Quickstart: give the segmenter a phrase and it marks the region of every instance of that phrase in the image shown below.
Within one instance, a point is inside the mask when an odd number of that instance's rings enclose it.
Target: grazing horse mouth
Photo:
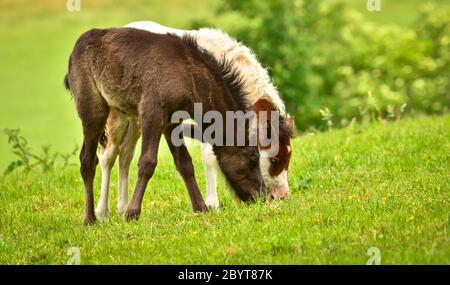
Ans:
[[[247,196],[249,197],[242,199],[245,202],[254,202],[258,200],[259,199],[263,199],[261,200],[266,201],[267,199],[267,194],[266,189],[264,185],[262,185],[258,188],[254,188],[258,190],[254,191],[252,191],[250,192],[246,191],[243,193],[251,193],[253,192],[254,193]]]
[[[268,192],[266,196],[268,201],[285,200],[289,197],[289,192],[288,188],[287,190],[283,187],[278,187]]]

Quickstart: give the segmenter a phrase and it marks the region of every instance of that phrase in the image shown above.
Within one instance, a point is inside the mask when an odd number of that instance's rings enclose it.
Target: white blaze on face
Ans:
[[[275,176],[270,175],[269,171],[271,164],[269,155],[267,150],[260,150],[260,168],[263,180],[265,184],[269,197],[273,196],[272,197],[276,199],[282,198],[288,196],[290,191],[288,183],[288,179],[287,170],[284,169],[279,175]]]

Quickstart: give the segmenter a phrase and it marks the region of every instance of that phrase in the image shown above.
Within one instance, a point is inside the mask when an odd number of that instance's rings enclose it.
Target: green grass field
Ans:
[[[365,264],[369,258],[366,254],[368,247],[379,247],[383,264],[450,263],[449,228],[449,183],[450,120],[448,116],[431,118],[407,119],[395,123],[367,125],[310,136],[302,135],[294,141],[294,155],[290,173],[291,198],[286,202],[246,206],[233,201],[222,180],[218,188],[223,210],[219,213],[195,214],[191,213],[188,195],[166,149],[160,151],[160,163],[147,191],[141,220],[137,223],[125,223],[115,213],[117,177],[114,172],[112,188],[112,217],[110,222],[87,228],[82,226],[83,202],[82,181],[76,166],[48,173],[16,173],[0,178],[0,264],[65,264],[68,259],[67,250],[71,247],[80,247],[82,264],[123,263],[141,264],[146,263],[226,263]],[[62,81],[67,69],[67,60],[76,39],[83,32],[93,27],[119,26],[133,21],[146,19],[181,28],[188,27],[191,20],[210,16],[218,1],[158,0],[119,1],[115,0],[82,1],[82,10],[77,13],[67,12],[64,0],[2,0],[0,6],[0,128],[19,128],[36,151],[43,144],[51,144],[57,151],[67,152],[81,142],[81,128],[70,97],[63,87]],[[382,0],[383,12],[366,12],[366,0],[347,0],[350,5],[372,21],[382,24],[410,25],[417,15],[419,0]],[[0,175],[14,157],[4,135],[0,135]],[[204,190],[204,179],[198,148],[193,149],[199,185]],[[449,0],[433,0],[436,5],[449,5]],[[131,175],[133,186],[137,169],[133,167]],[[100,179],[96,176],[97,196]]]
[[[162,152],[157,170],[148,187],[143,206],[143,213],[139,222],[127,223],[118,217],[114,208],[116,195],[112,198],[112,216],[110,222],[90,227],[82,226],[84,198],[82,183],[77,169],[73,168],[43,175],[39,173],[10,175],[0,183],[0,235],[3,241],[0,246],[0,264],[65,264],[69,258],[66,254],[69,247],[79,247],[82,264],[202,264],[206,263],[245,264],[365,264],[369,258],[366,254],[369,247],[379,247],[381,254],[381,264],[450,264],[450,248],[448,232],[450,175],[448,170],[450,143],[450,116],[436,118],[408,119],[395,123],[381,123],[368,126],[357,125],[352,128],[311,136],[301,136],[295,140],[293,161],[290,171],[291,198],[286,201],[246,206],[233,200],[222,182],[219,186],[219,194],[222,204],[221,213],[195,214],[191,212],[188,195],[167,153]],[[194,149],[198,181],[204,187],[204,178],[198,151]],[[132,177],[136,177],[136,168],[132,168]],[[117,190],[117,184],[113,182],[112,191]],[[96,179],[97,195],[100,180]]]

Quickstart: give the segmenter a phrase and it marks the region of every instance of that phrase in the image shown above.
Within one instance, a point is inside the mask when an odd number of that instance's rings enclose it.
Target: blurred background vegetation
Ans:
[[[240,18],[228,27],[229,32],[251,47],[264,65],[268,67],[274,81],[286,103],[288,112],[294,115],[299,129],[324,128],[324,121],[332,120],[334,126],[345,126],[354,118],[363,120],[378,117],[397,117],[399,113],[416,114],[438,114],[448,111],[450,100],[450,8],[441,6],[444,1],[422,5],[425,1],[410,1],[402,7],[397,0],[395,12],[389,12],[394,1],[381,1],[382,12],[357,13],[354,9],[356,4],[364,8],[365,1],[312,1],[300,0],[286,1],[230,0],[224,2],[217,11],[217,15],[231,14]],[[375,16],[391,13],[393,18],[399,17],[398,25],[390,24],[386,17],[377,20]],[[198,21],[195,26],[214,26],[214,21]]]
[[[122,26],[132,21],[149,20],[177,28],[188,28],[210,26],[221,28],[253,49],[263,65],[267,67],[287,106],[288,113],[295,116],[298,130],[321,130],[348,125],[352,120],[370,120],[375,117],[396,118],[401,114],[416,116],[426,114],[441,114],[447,112],[450,105],[450,0],[381,0],[381,12],[368,12],[366,0],[284,0],[262,1],[217,0],[203,1],[175,0],[99,0],[95,1],[81,0],[81,12],[68,12],[65,0],[1,0],[0,8],[0,129],[19,127],[32,145],[53,144],[58,151],[69,152],[81,137],[80,125],[70,98],[63,88],[62,79],[67,70],[67,60],[75,41],[80,34],[92,27],[105,27]],[[0,169],[10,161],[11,154],[5,137],[0,142]]]

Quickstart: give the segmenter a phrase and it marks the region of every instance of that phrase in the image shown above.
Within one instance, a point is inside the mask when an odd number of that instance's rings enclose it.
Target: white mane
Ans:
[[[173,33],[181,36],[185,34],[189,34],[195,38],[200,46],[208,51],[218,60],[225,58],[230,61],[242,77],[244,90],[247,95],[247,99],[252,105],[260,99],[265,99],[271,102],[275,105],[282,115],[285,115],[285,106],[278,93],[277,89],[273,85],[266,69],[261,66],[253,52],[246,46],[238,42],[227,34],[217,29],[204,28],[197,30],[182,30],[166,27],[156,23],[148,21],[132,22],[125,26],[134,28],[146,30],[151,32],[164,34],[167,33]]]

